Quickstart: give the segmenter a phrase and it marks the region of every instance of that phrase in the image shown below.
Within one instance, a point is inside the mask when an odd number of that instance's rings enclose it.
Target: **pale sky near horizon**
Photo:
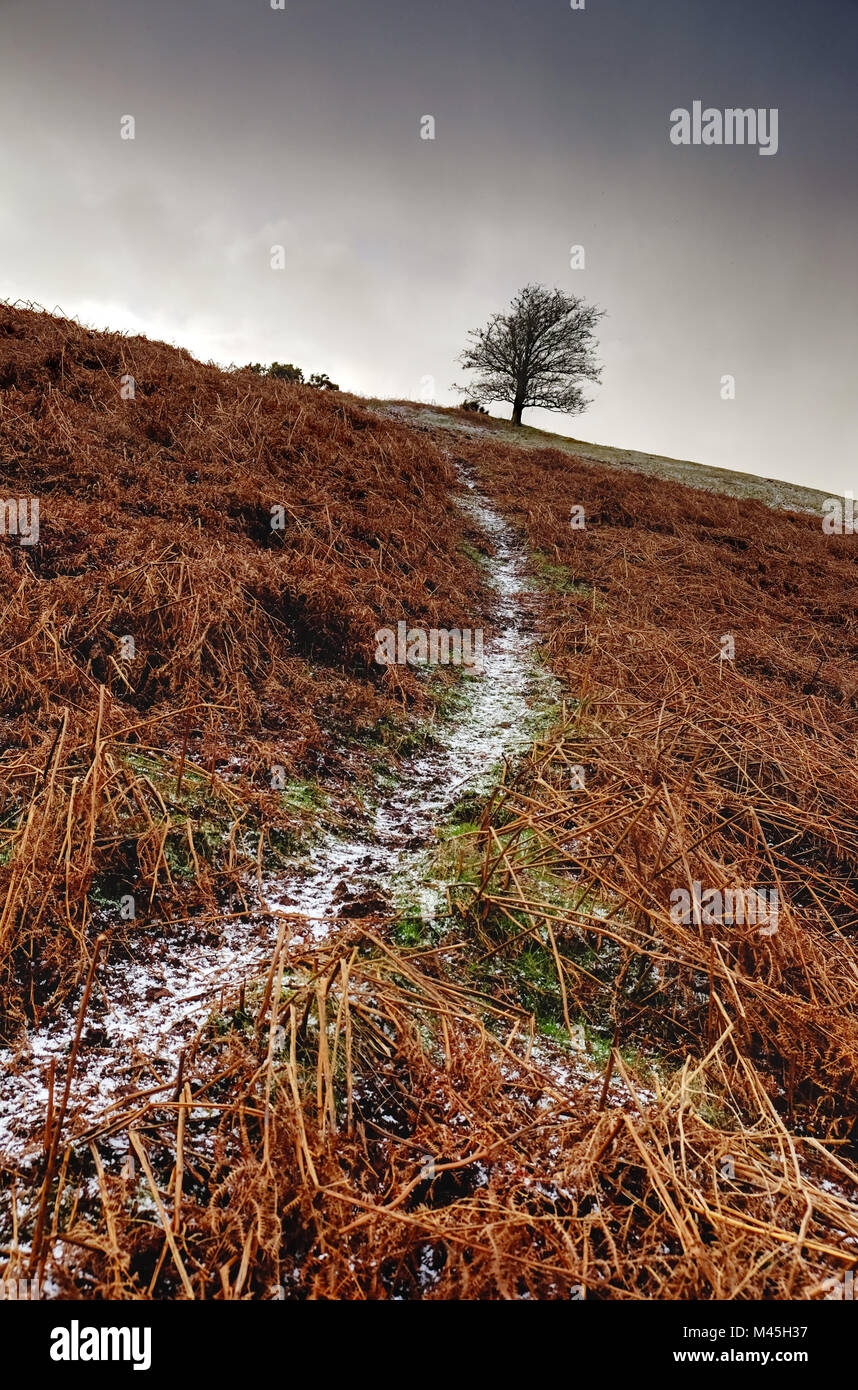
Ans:
[[[360,394],[419,398],[432,377],[437,401],[453,404],[466,335],[532,280],[578,293],[607,311],[599,331],[604,377],[586,414],[571,418],[530,410],[526,422],[589,440],[731,467],[835,491],[858,490],[855,225],[858,196],[858,2],[849,0],[588,0],[581,11],[560,0],[291,0],[279,11],[267,0],[29,0],[0,0],[0,177],[0,297],[55,305],[95,327],[146,332],[221,363],[291,360]],[[700,100],[706,108],[778,108],[778,153],[763,157],[755,147],[677,146],[670,141],[670,112]],[[270,268],[271,246],[285,247],[285,270]],[[584,246],[586,269],[570,268],[571,246]],[[435,140],[419,138],[424,115],[435,118]],[[722,377],[735,377],[735,400],[722,400]],[[135,139],[119,138],[125,115],[135,119]]]

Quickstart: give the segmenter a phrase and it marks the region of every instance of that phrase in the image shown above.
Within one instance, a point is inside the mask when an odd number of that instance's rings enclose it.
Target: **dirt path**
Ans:
[[[398,898],[420,903],[425,917],[435,913],[440,886],[425,882],[426,848],[434,842],[434,830],[465,791],[486,790],[502,760],[524,750],[532,740],[539,709],[557,697],[554,679],[534,662],[533,603],[525,601],[525,559],[513,533],[470,478],[463,475],[460,505],[493,545],[487,576],[497,596],[496,637],[486,644],[482,675],[468,676],[467,695],[458,714],[439,726],[434,744],[400,768],[395,784],[382,792],[364,827],[347,839],[331,836],[319,842],[298,869],[265,884],[264,907],[305,919],[294,932],[295,944],[324,936],[349,919],[349,905],[362,898],[393,910]],[[116,958],[101,965],[74,1078],[68,1114],[74,1127],[92,1122],[136,1085],[172,1085],[183,1049],[218,1003],[268,966],[280,919],[269,910],[227,921],[212,939],[201,939],[199,927],[171,928],[169,936],[142,932],[135,959]],[[58,1089],[64,1081],[75,1020],[75,1005],[53,1023],[33,1033],[17,1051],[0,1052],[0,1155],[11,1165],[25,1169],[40,1156],[47,1104],[49,1063],[54,1059]]]

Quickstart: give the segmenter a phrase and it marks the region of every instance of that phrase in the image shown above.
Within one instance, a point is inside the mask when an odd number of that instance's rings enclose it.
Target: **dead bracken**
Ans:
[[[8,1042],[70,1001],[77,1011],[68,1061],[45,1078],[45,1125],[30,1164],[5,1171],[6,1280],[34,1279],[56,1297],[142,1299],[809,1299],[833,1297],[854,1263],[858,1232],[855,1078],[858,1036],[855,627],[856,562],[850,536],[824,535],[818,520],[541,450],[516,448],[452,411],[448,430],[399,408],[395,422],[341,395],[201,366],[174,350],[8,307],[0,311],[0,494],[41,498],[39,546],[0,545],[3,596],[1,925]],[[97,1115],[70,1107],[71,1081],[87,1050],[111,1047],[102,962],[145,928],[220,932],[265,873],[265,841],[324,814],[309,780],[371,787],[372,733],[410,708],[433,711],[432,689],[408,666],[377,667],[373,634],[400,621],[449,631],[491,622],[493,600],[467,550],[487,542],[455,506],[456,465],[474,479],[529,552],[541,655],[566,694],[526,754],[501,768],[489,793],[468,791],[439,830],[440,911],[395,910],[380,884],[331,886],[346,909],[336,932],[310,941],[292,903],[270,910],[277,940],[240,989],[214,1001],[174,1066],[137,1056]],[[713,903],[744,884],[777,903],[776,925],[671,910],[673,893]],[[142,906],[127,922],[109,909],[126,891]],[[136,402],[122,401],[116,383],[129,371],[139,383]],[[115,642],[131,634],[137,656],[124,666]],[[285,507],[285,528],[268,526],[271,505]]]

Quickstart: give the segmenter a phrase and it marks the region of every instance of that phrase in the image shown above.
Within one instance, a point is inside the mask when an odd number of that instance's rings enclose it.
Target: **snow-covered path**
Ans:
[[[350,918],[339,914],[345,899],[377,894],[391,905],[398,895],[421,903],[425,917],[434,913],[438,890],[424,882],[426,850],[438,825],[464,791],[487,789],[501,760],[526,749],[534,733],[534,708],[555,695],[553,678],[533,660],[532,613],[521,597],[526,580],[523,553],[509,527],[468,477],[463,477],[462,508],[494,545],[487,576],[497,596],[496,637],[486,643],[482,674],[468,677],[468,694],[457,714],[437,726],[434,744],[404,763],[394,784],[383,790],[365,825],[347,838],[332,836],[320,840],[297,870],[265,884],[264,907],[299,916],[291,939],[296,942],[322,937]],[[281,918],[265,911],[225,921],[205,938],[194,923],[166,934],[142,932],[135,959],[117,957],[101,963],[72,1088],[68,1117],[75,1128],[90,1125],[134,1085],[171,1084],[184,1048],[225,993],[228,997],[267,968]],[[12,1051],[0,1052],[0,1159],[24,1169],[41,1151],[48,1095],[49,1064],[54,1059],[58,1089],[64,1081],[75,1024],[75,1004]],[[142,1058],[150,1080],[139,1080]]]

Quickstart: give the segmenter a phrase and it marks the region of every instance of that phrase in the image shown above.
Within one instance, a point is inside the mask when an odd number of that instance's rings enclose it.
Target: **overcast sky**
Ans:
[[[0,296],[55,306],[95,326],[143,331],[220,362],[291,360],[361,394],[420,397],[451,403],[465,336],[530,280],[577,292],[607,311],[600,330],[603,380],[587,413],[574,419],[531,410],[525,421],[582,438],[728,466],[837,491],[858,487],[856,204],[858,200],[858,2],[839,0],[589,0],[581,11],[559,0],[290,0],[281,11],[262,0],[0,0]],[[705,108],[778,108],[778,153],[762,156],[757,147],[677,146],[670,141],[671,113],[701,100]],[[271,269],[271,247],[285,247],[285,270]],[[585,269],[570,268],[571,246],[584,246]],[[421,140],[421,117],[435,119],[435,140]],[[735,377],[735,400],[722,400],[722,377]],[[121,139],[121,119],[134,116],[135,139]]]

